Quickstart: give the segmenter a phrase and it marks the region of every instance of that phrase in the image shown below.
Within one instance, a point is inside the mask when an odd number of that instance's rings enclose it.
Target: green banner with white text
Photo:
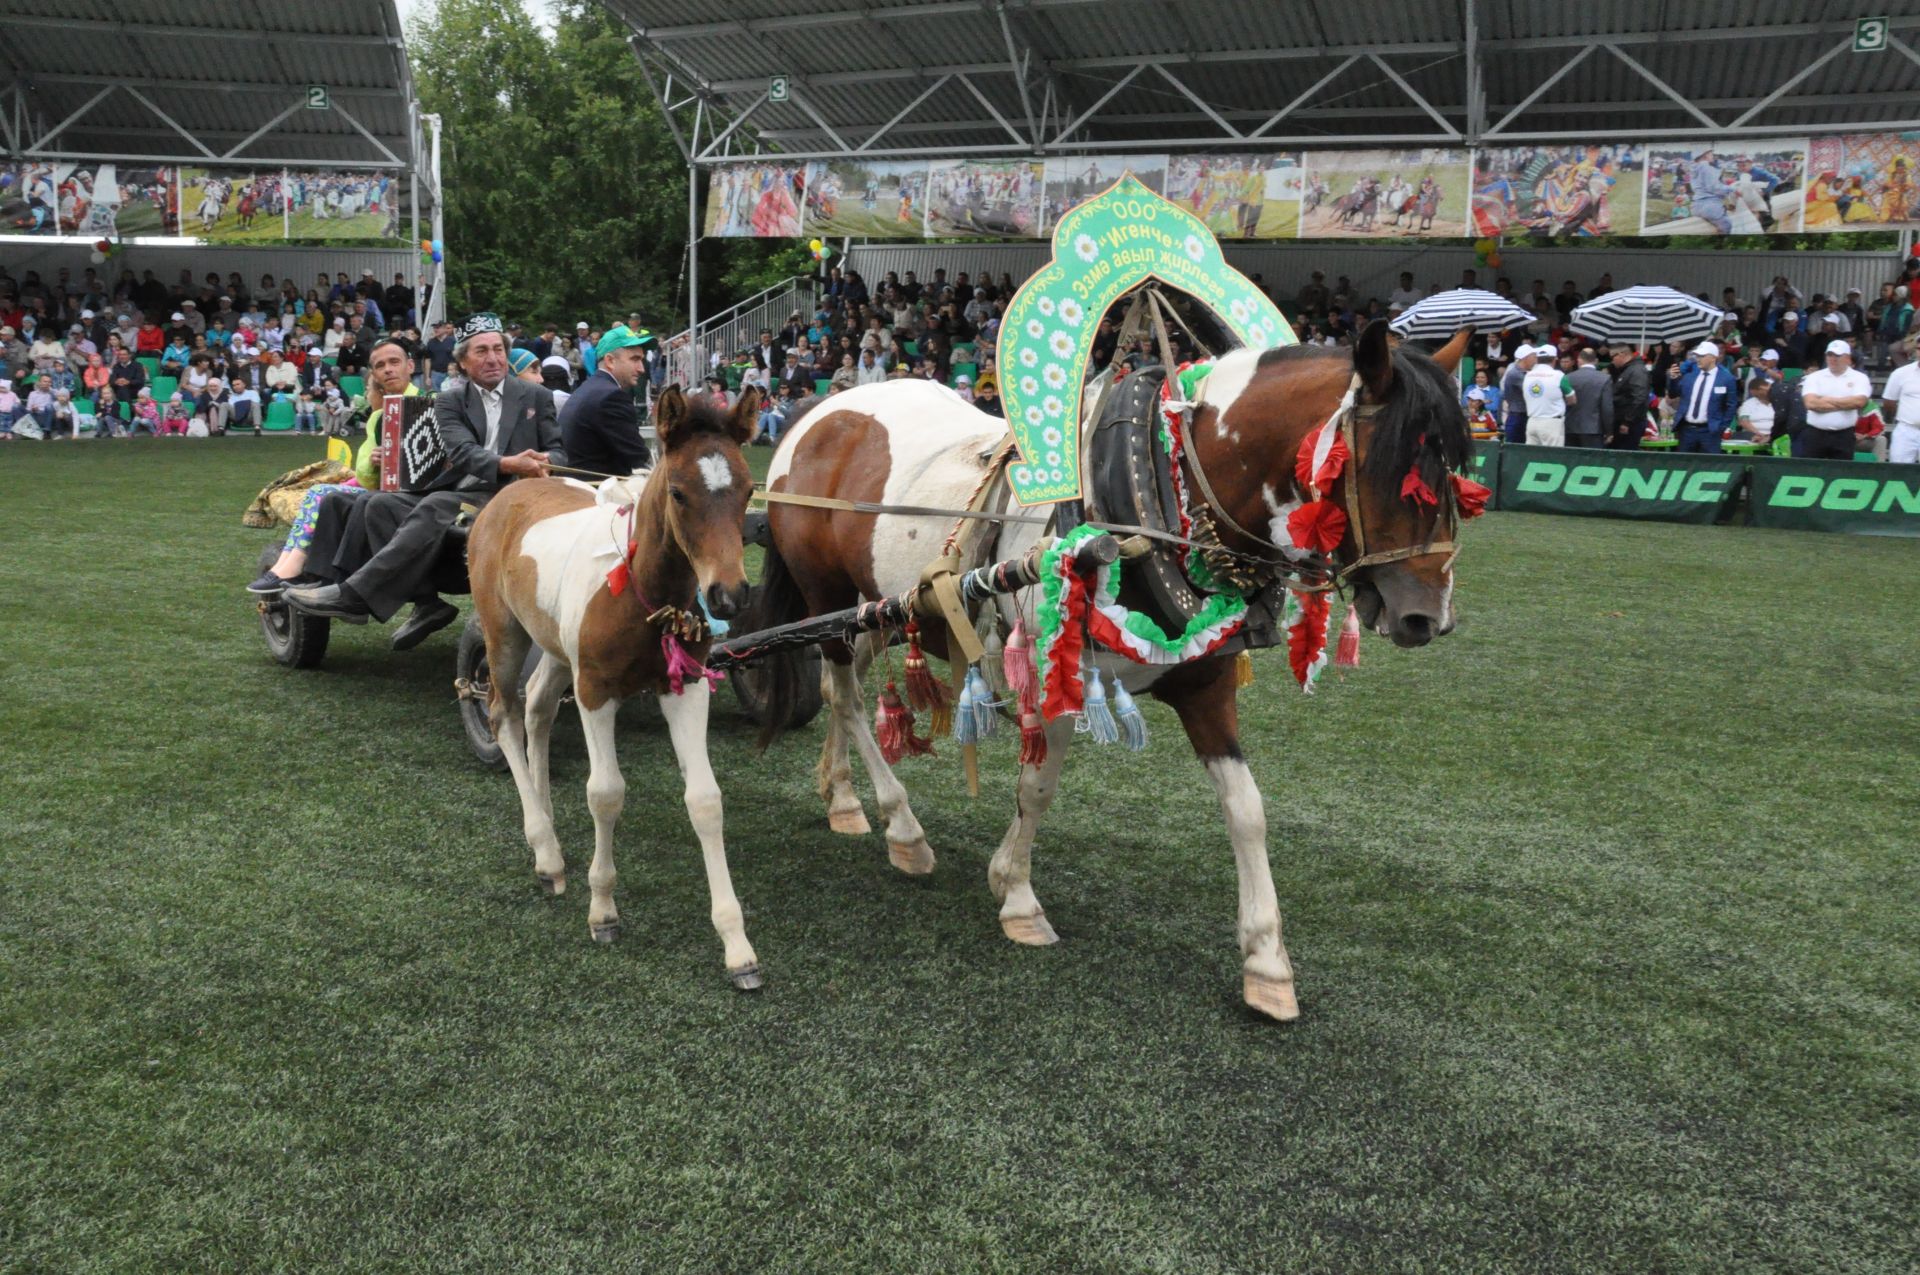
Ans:
[[[1745,457],[1691,454],[1680,456],[1641,451],[1507,445],[1501,446],[1497,472],[1497,508],[1505,511],[1594,516],[1704,524],[1724,521],[1731,513],[1750,466]]]
[[[1758,458],[1753,461],[1749,521],[1753,526],[1872,535],[1920,536],[1920,465],[1865,464],[1851,461],[1777,460]]]

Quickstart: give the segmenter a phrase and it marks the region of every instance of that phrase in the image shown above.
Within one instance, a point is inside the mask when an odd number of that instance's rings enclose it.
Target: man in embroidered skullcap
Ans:
[[[445,535],[465,505],[481,506],[505,484],[520,478],[548,476],[548,464],[565,464],[551,391],[510,375],[505,327],[498,315],[484,312],[467,317],[457,332],[454,359],[466,377],[463,384],[434,397],[431,428],[409,430],[401,491],[378,492],[358,504],[354,515],[367,554],[364,563],[339,583],[286,590],[285,600],[302,612],[360,623],[370,616],[384,623],[410,601],[414,612],[393,637],[394,649],[406,650],[458,617],[457,609],[437,597],[432,580]]]

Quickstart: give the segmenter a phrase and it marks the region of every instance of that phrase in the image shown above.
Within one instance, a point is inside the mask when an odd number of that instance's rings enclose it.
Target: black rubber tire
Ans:
[[[324,658],[330,641],[331,622],[328,618],[305,615],[294,610],[283,601],[276,599],[259,603],[259,617],[268,649],[276,662],[288,668],[307,669],[318,667]],[[265,573],[280,556],[278,544],[262,550],[257,572]]]
[[[823,705],[820,686],[822,659],[817,648],[809,648],[805,653],[801,685],[788,719],[783,725],[784,730],[798,730],[812,721]],[[742,710],[754,721],[766,726],[766,707],[757,669],[749,667],[729,670],[728,677]]]
[[[457,700],[458,710],[468,745],[478,761],[489,769],[503,772],[509,769],[503,750],[494,737],[489,720],[487,701],[489,674],[484,633],[476,615],[470,616],[459,637],[456,654],[456,677],[463,680],[468,691]]]

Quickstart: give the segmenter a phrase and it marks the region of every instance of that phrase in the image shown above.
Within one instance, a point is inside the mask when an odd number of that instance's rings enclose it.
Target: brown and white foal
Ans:
[[[586,792],[596,831],[588,920],[593,938],[610,942],[618,932],[612,834],[626,792],[615,754],[615,717],[622,702],[646,690],[658,694],[685,786],[685,803],[704,855],[716,927],[733,984],[744,991],[760,986],[762,978],[732,886],[724,849],[722,800],[705,747],[711,687],[702,667],[708,648],[699,597],[714,618],[732,618],[747,601],[741,528],[753,485],[740,449],[753,432],[758,402],[751,391],[728,413],[672,387],[660,398],[656,418],[661,454],[651,473],[626,482],[628,504],[609,503],[581,484],[549,479],[515,482],[483,508],[469,538],[469,570],[475,609],[483,625],[491,674],[490,717],[518,788],[537,877],[553,895],[564,892],[567,870],[553,825],[548,766],[550,735],[562,695],[571,685],[582,720],[591,767]],[[523,694],[516,675],[534,644],[544,653]]]

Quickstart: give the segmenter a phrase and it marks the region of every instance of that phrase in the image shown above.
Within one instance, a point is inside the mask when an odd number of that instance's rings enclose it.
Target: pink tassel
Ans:
[[[1003,649],[1002,667],[1006,684],[1024,706],[1030,696],[1037,691],[1037,679],[1032,657],[1032,647],[1022,622],[1017,620]]]
[[[1360,625],[1356,610],[1350,601],[1347,607],[1345,618],[1338,641],[1335,659],[1335,666],[1349,668],[1358,667],[1360,663]]]
[[[675,635],[669,633],[662,636],[662,650],[665,657],[667,678],[670,694],[681,695],[689,678],[696,681],[704,679],[710,684],[717,684],[724,679],[724,674],[716,670],[710,670],[692,657]]]
[[[878,700],[875,722],[875,738],[888,765],[896,764],[907,756],[934,755],[931,740],[916,735],[914,712],[903,700],[894,682],[890,680]]]
[[[1018,688],[1021,745],[1019,758],[1020,764],[1037,766],[1043,764],[1047,755],[1045,732],[1039,709],[1038,687],[1032,675],[1032,667],[1025,662],[1025,641],[1020,628],[1017,623],[1007,649],[1008,655],[1012,656],[1015,640],[1021,643],[1022,666],[1028,674],[1024,685]],[[1010,670],[1009,683],[1013,681]]]

